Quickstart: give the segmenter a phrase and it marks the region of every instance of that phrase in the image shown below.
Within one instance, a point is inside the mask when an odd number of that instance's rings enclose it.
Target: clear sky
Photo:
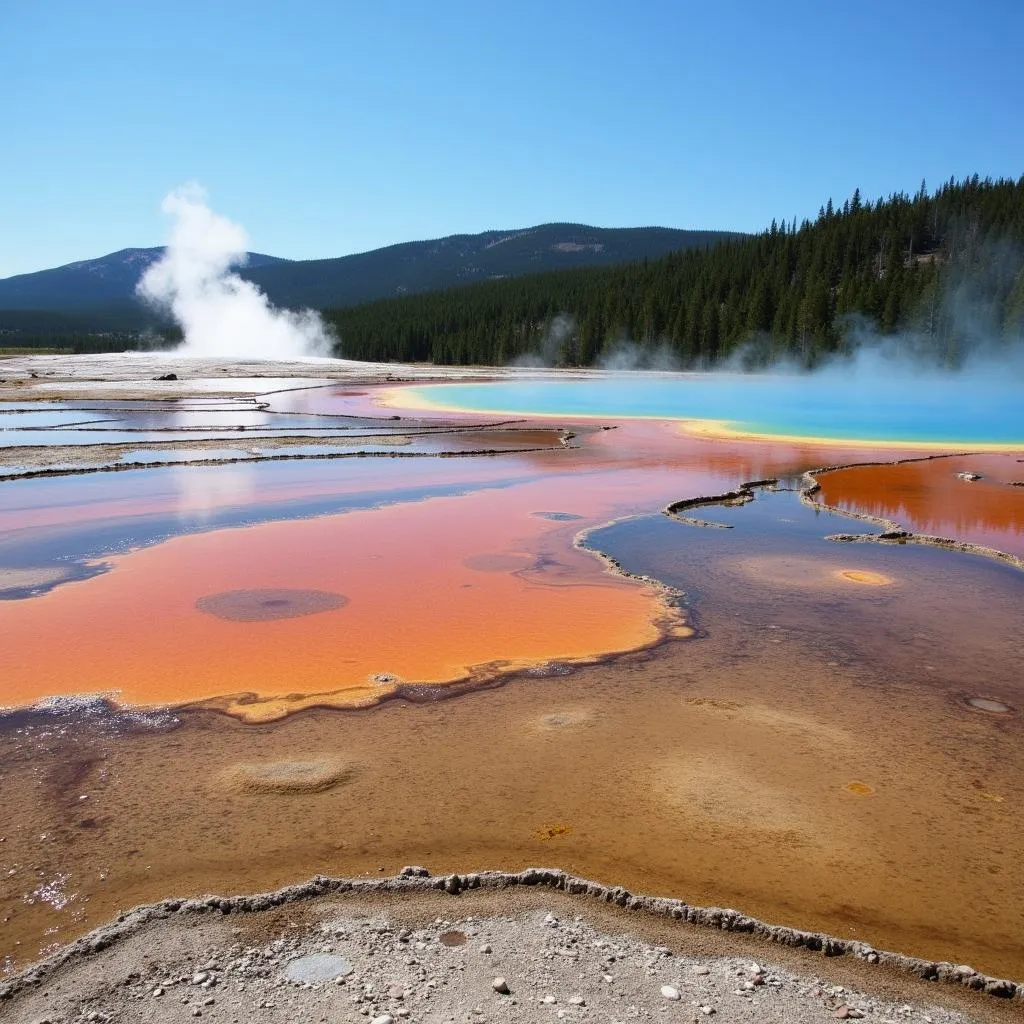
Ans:
[[[0,277],[162,241],[166,226],[158,208],[165,192],[191,179],[207,186],[212,207],[246,226],[254,249],[292,258],[335,256],[407,240],[552,221],[759,230],[773,218],[813,216],[827,197],[844,198],[858,186],[868,198],[968,174],[1017,177],[1024,173],[1024,3],[1019,0],[864,0],[858,3],[800,0],[604,0],[489,3],[484,0],[177,0],[173,3],[112,0],[0,0],[0,142]]]

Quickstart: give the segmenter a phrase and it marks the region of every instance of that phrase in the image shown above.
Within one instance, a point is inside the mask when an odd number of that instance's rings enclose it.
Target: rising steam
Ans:
[[[136,289],[141,298],[172,315],[183,331],[184,339],[178,350],[181,355],[255,359],[290,359],[331,354],[331,339],[317,312],[310,310],[294,311],[275,308],[261,289],[232,271],[247,261],[248,238],[242,227],[208,209],[205,192],[199,185],[191,184],[172,191],[163,201],[162,210],[175,219],[164,255],[147,269]]]
[[[536,369],[560,365],[564,362],[566,348],[578,332],[574,318],[567,314],[559,313],[547,324],[537,346],[537,350],[519,355],[511,361],[510,366]]]

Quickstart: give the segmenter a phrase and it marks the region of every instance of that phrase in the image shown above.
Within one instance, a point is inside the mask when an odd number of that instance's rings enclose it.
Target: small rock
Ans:
[[[492,984],[493,990],[497,993],[505,995],[511,994],[511,991],[505,977],[498,976],[493,979]]]
[[[492,948],[490,944],[483,944],[480,948],[480,954],[489,954],[492,952]]]
[[[681,999],[681,993],[676,987],[669,985],[662,985],[660,991],[662,996],[666,999],[676,1001]]]
[[[429,877],[430,873],[427,868],[417,865],[406,865],[401,870],[400,875],[404,877]]]
[[[710,974],[710,970],[707,966],[703,965],[694,965],[692,972],[696,975],[706,976]]]
[[[569,1001],[570,1005],[581,1007],[586,1005],[584,997],[578,995],[570,998]]]
[[[557,1001],[556,997],[552,995],[547,995],[540,1000],[543,1004],[548,1005],[554,1005]]]
[[[701,1005],[699,1009],[701,1013],[707,1016],[713,1015],[716,1011],[714,1007],[709,1005]]]
[[[372,1019],[371,1024],[393,1024],[393,1017],[389,1014],[383,1014]]]

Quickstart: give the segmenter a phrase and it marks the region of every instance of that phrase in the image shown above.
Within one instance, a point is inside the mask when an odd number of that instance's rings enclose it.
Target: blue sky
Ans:
[[[0,2],[0,93],[5,97],[0,168],[0,277],[163,240],[162,196],[190,179],[206,185],[214,208],[245,225],[256,250],[296,258],[334,256],[406,240],[552,221],[759,230],[773,218],[813,216],[826,197],[844,198],[857,186],[870,197],[972,173],[1018,176],[1024,173],[1024,5],[1019,0],[821,2],[532,2],[499,5],[477,2],[178,0],[174,3],[42,0],[32,3]]]

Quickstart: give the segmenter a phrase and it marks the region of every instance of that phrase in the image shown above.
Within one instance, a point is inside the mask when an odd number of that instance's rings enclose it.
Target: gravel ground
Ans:
[[[160,918],[93,954],[78,957],[0,1003],[0,1018],[12,1024],[205,1021],[229,1024],[332,1024],[347,1021],[369,1024],[515,1022],[628,1024],[633,1021],[824,1022],[854,1018],[885,1024],[1019,1020],[1020,1005],[894,975],[883,968],[845,965],[705,929],[653,922],[670,944],[648,942],[641,919],[610,908],[591,908],[550,892],[451,897],[439,894],[371,899],[333,896],[259,913]],[[849,971],[860,972],[875,985],[850,984]],[[801,965],[827,971],[828,977],[792,968]]]

